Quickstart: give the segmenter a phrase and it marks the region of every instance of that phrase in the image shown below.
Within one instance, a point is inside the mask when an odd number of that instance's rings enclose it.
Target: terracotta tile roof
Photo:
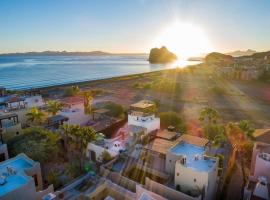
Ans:
[[[166,154],[168,149],[170,149],[173,145],[174,147],[175,143],[171,141],[163,139],[157,138],[152,141],[152,142],[145,146],[145,149],[151,150],[165,155]]]
[[[170,140],[171,140],[177,136],[177,133],[172,131],[167,131],[169,130],[166,129],[158,131],[156,137],[165,139]]]
[[[208,142],[209,144],[209,140],[205,138],[201,138],[196,136],[194,136],[187,134],[185,134],[181,136],[180,139],[181,140],[193,145],[200,146],[205,146]]]
[[[262,142],[270,144],[270,129],[256,129],[253,135],[254,136],[256,141]]]

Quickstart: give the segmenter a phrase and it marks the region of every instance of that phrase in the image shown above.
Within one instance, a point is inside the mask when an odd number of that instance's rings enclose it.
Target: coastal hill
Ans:
[[[223,53],[213,52],[209,54],[205,57],[205,62],[211,64],[209,63],[214,64],[219,65],[217,64],[229,65],[233,63],[234,62],[234,58],[232,56],[223,54],[221,54]]]
[[[41,52],[34,52],[16,53],[8,53],[0,54],[0,56],[86,56],[93,55],[91,56],[107,55],[111,55],[111,53],[109,53],[101,51],[82,52],[77,52],[59,51],[43,51]]]
[[[177,56],[174,53],[170,52],[167,48],[163,46],[164,47],[158,48],[152,48],[150,52],[148,61],[151,63],[160,64],[170,63],[175,61],[177,60]]]
[[[257,52],[254,50],[249,49],[245,51],[243,51],[239,50],[227,53],[225,54],[228,55],[235,57],[246,56],[250,56],[254,54],[255,53]]]

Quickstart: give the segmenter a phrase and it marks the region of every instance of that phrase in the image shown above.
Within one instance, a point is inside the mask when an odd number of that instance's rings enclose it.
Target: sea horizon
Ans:
[[[24,90],[69,84],[102,79],[111,78],[122,76],[131,75],[150,72],[173,68],[177,66],[173,64],[149,64],[148,60],[148,55],[128,54],[117,55],[114,54],[110,55],[68,56],[63,55],[59,56],[58,55],[52,56],[28,56],[21,55],[15,56],[13,55],[0,57],[0,85],[10,90]],[[183,67],[187,65],[197,64],[200,62],[192,61],[181,61],[179,67]]]

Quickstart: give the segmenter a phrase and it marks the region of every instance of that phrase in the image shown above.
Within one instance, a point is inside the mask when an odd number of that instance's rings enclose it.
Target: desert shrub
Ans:
[[[77,162],[70,162],[65,168],[65,174],[67,175],[72,179],[73,179],[79,176],[80,174],[81,176],[81,169],[80,171],[79,161]]]
[[[67,87],[64,91],[64,96],[67,97],[75,96],[80,90],[78,86],[70,86],[72,87]]]
[[[167,128],[169,126],[173,126],[177,129],[176,130],[184,132],[186,131],[186,125],[184,120],[178,113],[170,111],[171,112],[163,112],[159,114],[160,120],[161,124],[160,122],[162,128]]]
[[[63,184],[60,178],[60,175],[57,171],[53,170],[52,171],[51,170],[47,176],[48,185],[49,184],[53,184],[54,188],[61,188],[59,187],[63,186]]]
[[[124,113],[124,110],[122,106],[118,104],[112,102],[108,104],[104,107],[109,110],[109,111],[108,115],[114,117],[123,117]]]
[[[162,79],[161,80],[157,80],[153,82],[151,89],[155,91],[167,93],[173,93],[177,95],[181,92],[181,84],[174,80]]]
[[[226,92],[225,88],[219,87],[220,86],[215,86],[211,88],[210,87],[209,92],[216,95],[222,95],[226,93]]]
[[[103,163],[106,163],[113,159],[113,158],[109,153],[108,151],[104,150],[102,153],[102,159]]]

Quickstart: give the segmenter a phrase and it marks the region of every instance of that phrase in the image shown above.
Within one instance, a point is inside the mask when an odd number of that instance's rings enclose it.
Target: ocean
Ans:
[[[36,88],[40,88],[50,86],[94,80],[121,76],[155,71],[175,67],[171,65],[149,64],[147,60],[148,55],[107,55],[105,56],[98,56],[0,56],[0,86],[4,86],[8,89],[14,89],[18,90]],[[198,62],[190,61],[182,65],[196,64]]]

